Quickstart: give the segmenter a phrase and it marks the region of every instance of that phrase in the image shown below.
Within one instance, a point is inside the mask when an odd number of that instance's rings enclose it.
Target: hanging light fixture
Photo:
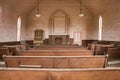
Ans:
[[[79,16],[82,17],[84,16],[82,8],[82,4],[81,0],[80,1],[80,11]]]
[[[39,2],[41,1],[37,0],[37,8],[36,13],[36,17],[40,17],[41,15],[40,16],[39,4]]]

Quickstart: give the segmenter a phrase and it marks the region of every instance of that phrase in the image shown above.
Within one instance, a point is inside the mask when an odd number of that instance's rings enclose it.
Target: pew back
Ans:
[[[20,67],[22,65],[38,65],[42,67],[43,68],[101,68],[105,67],[107,60],[106,62],[106,57],[104,56],[4,56],[5,64],[6,62],[6,67]]]
[[[118,47],[113,47],[115,48],[108,48],[107,50],[107,54],[110,56],[108,58],[109,60],[120,59],[120,47],[116,48]]]
[[[119,77],[120,71],[119,67],[118,69],[81,69],[83,70],[79,69],[61,69],[63,70],[59,69],[43,69],[45,70],[39,69],[0,69],[0,79],[3,80],[120,80],[120,75]]]
[[[96,45],[95,48],[95,55],[102,55],[107,54],[107,49],[111,47],[114,47],[114,45],[110,44],[112,45],[99,44],[101,45]]]
[[[87,50],[87,48],[83,47],[39,47],[35,48],[29,48],[29,50]]]
[[[25,56],[84,56],[87,55],[85,56],[89,55],[93,55],[93,52],[90,50],[29,50],[20,52],[19,51],[20,55]]]
[[[2,59],[3,55],[8,55],[9,53],[9,52],[8,48],[0,48],[0,59]]]

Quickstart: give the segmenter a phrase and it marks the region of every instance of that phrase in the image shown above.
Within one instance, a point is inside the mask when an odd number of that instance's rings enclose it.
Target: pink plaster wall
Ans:
[[[103,14],[103,40],[119,41],[120,41],[120,1],[118,0],[117,0],[113,3],[109,4],[109,7],[108,5],[104,13]]]
[[[81,17],[77,16],[79,15],[79,3],[71,1],[57,1],[53,2],[47,1],[49,2],[43,1],[40,4],[40,10],[41,16],[40,18],[36,18],[35,15],[36,10],[31,9],[34,8],[35,5],[31,6],[32,4],[31,5],[27,4],[22,4],[22,2],[24,3],[24,1],[22,0],[20,5],[16,5],[14,6],[9,4],[9,2],[1,0],[0,1],[0,42],[11,41],[16,41],[16,35],[17,29],[16,31],[17,21],[17,17],[20,15],[22,19],[21,39],[22,40],[33,40],[34,38],[34,30],[37,29],[42,29],[45,31],[44,36],[44,38],[48,38],[48,37],[51,33],[50,34],[50,29],[49,20],[52,13],[57,10],[60,9],[67,13],[70,18],[70,23],[68,36],[69,34],[72,39],[74,36],[74,32],[82,32],[82,39],[98,39],[98,23],[99,15],[101,14],[103,17],[103,40],[118,41],[120,40],[119,33],[120,35],[120,4],[119,6],[120,1],[119,0],[109,1],[105,0],[105,2],[98,3],[97,2],[95,6],[92,2],[90,5],[83,5],[83,8],[85,16],[81,18]],[[12,3],[16,4],[15,3],[14,0]],[[90,3],[89,0],[87,4]],[[25,10],[26,9],[27,9],[29,10]],[[27,13],[26,15],[26,11]],[[100,5],[97,5],[98,4]],[[28,8],[29,7],[31,8]],[[22,9],[23,8],[25,9]]]
[[[40,6],[40,10],[41,16],[40,18],[36,18],[35,15],[36,10],[31,11],[28,15],[27,22],[27,39],[33,40],[34,38],[34,30],[37,29],[43,29],[45,31],[44,36],[45,38],[49,38],[47,37],[51,34],[50,32],[50,28],[49,21],[50,17],[52,14],[53,13],[57,10],[59,9],[62,10],[67,13],[70,18],[70,23],[68,36],[69,34],[72,39],[74,36],[74,32],[82,32],[82,39],[91,39],[92,34],[91,33],[95,30],[91,29],[94,27],[93,23],[94,17],[92,13],[85,7],[83,7],[85,17],[84,15],[84,17],[80,17],[78,16],[79,14],[79,3],[66,3],[68,4],[64,3],[61,4],[58,2],[55,3],[50,3],[49,5],[46,3],[41,3]]]
[[[1,8],[0,13],[0,42],[12,41],[16,41],[16,38],[17,34],[16,36],[17,30],[17,18],[19,14],[18,13],[12,6],[7,4],[3,2],[1,3],[0,4],[0,10]],[[25,39],[26,34],[25,31],[25,27],[24,29],[25,25],[24,21],[25,22],[24,20],[26,19],[21,19],[23,20],[22,22],[23,24],[22,25],[21,34],[22,32],[21,38],[22,40]]]
[[[105,6],[101,6],[101,9],[98,14],[94,15],[94,24],[93,22],[94,25],[92,29],[93,29],[93,33],[92,31],[93,35],[92,33],[91,38],[96,40],[97,38],[98,40],[98,29],[99,23],[98,25],[99,21],[99,16],[102,15],[103,19],[103,29],[102,36],[102,40],[113,41],[120,41],[120,35],[119,37],[120,31],[120,4],[119,6],[120,2],[119,0],[115,0],[113,1],[109,1],[108,4],[107,2]]]

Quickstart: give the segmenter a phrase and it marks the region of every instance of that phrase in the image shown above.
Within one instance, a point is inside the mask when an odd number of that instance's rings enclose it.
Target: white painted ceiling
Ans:
[[[106,8],[112,4],[119,3],[120,3],[120,0],[82,0],[82,5],[86,6],[86,7],[94,13],[97,14],[103,12]],[[2,2],[5,4],[7,4],[14,8],[16,10],[20,12],[21,13],[26,13],[30,11],[31,10],[36,7],[37,3],[37,0],[0,0]],[[40,0],[40,4],[44,5],[45,3],[49,4],[53,3],[52,4],[55,2],[59,2],[57,1],[61,2],[74,4],[74,3],[79,5],[79,0]]]

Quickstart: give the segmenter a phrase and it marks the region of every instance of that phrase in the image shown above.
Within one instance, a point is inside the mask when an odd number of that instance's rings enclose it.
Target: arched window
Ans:
[[[21,27],[21,17],[19,16],[17,20],[17,41],[20,41]]]
[[[99,17],[99,27],[98,36],[98,40],[102,40],[102,26],[103,22],[102,24],[103,20],[103,19],[101,15]]]
[[[50,21],[50,25],[51,29],[50,30],[52,31],[50,31],[52,35],[67,35],[68,34],[69,24],[69,17],[67,13],[62,10],[57,10],[51,14]]]
[[[2,21],[2,9],[0,5],[0,24]]]

